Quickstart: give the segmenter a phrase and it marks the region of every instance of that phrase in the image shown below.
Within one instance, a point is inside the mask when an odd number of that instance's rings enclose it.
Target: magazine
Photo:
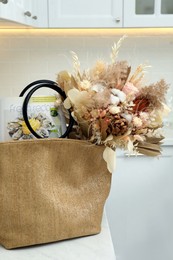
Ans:
[[[61,136],[66,131],[66,127],[65,118],[60,105],[57,109],[54,105],[56,98],[55,96],[33,96],[30,100],[28,107],[28,119],[32,128],[33,128],[36,133],[44,138],[56,138]],[[22,109],[24,97],[11,97],[7,98],[0,98],[0,141],[19,140],[30,139],[35,138],[31,133],[27,127],[25,122],[23,118]]]

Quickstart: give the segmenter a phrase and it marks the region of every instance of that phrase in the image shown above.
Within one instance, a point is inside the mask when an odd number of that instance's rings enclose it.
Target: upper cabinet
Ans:
[[[25,16],[25,12],[24,1],[22,0],[0,0],[0,18],[4,20],[5,21],[10,21],[20,23],[27,23],[27,17]]]
[[[67,28],[95,28],[102,27],[100,28],[107,27],[122,27],[122,19],[123,1],[121,0],[86,0],[49,0],[49,27],[56,28],[54,27]]]
[[[173,27],[173,0],[0,0],[0,27],[4,22],[8,21],[15,22],[23,25],[39,28],[125,28],[132,27],[130,28],[151,27]]]
[[[8,28],[8,22],[13,22],[15,26],[15,23],[23,25],[38,27],[48,27],[48,23],[47,4],[47,0],[0,0],[0,14],[1,24],[5,24]],[[10,27],[11,25],[13,23],[10,23]]]
[[[27,16],[27,24],[34,27],[48,27],[48,11],[47,0],[25,0],[25,16]]]
[[[168,27],[173,26],[173,0],[129,0],[124,0],[124,27]]]

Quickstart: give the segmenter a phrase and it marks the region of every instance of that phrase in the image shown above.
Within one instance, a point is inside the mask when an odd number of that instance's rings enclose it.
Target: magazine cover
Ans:
[[[56,99],[56,96],[33,96],[30,100],[28,107],[28,118],[30,123],[32,127],[38,134],[44,138],[55,138],[59,137],[66,131],[66,127],[65,118],[61,109],[61,107],[56,108],[54,104]],[[24,97],[11,97],[7,98],[0,98],[0,141],[21,140],[26,139],[30,139],[35,138],[30,132],[25,123],[23,119],[22,111],[22,107],[24,99]]]

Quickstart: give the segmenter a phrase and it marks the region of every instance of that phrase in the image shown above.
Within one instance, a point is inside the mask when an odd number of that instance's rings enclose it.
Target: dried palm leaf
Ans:
[[[146,142],[141,142],[143,143],[138,143],[136,147],[136,149],[138,152],[148,156],[157,156],[161,154],[161,148],[159,143],[157,144]]]
[[[164,136],[159,136],[161,137],[146,137],[146,142],[154,144],[159,144],[160,143],[161,145],[161,141],[164,139]]]
[[[137,152],[147,156],[153,156],[153,157],[161,155],[161,151],[159,150],[155,151],[157,150],[151,150],[146,148],[142,148],[138,147],[137,150]]]

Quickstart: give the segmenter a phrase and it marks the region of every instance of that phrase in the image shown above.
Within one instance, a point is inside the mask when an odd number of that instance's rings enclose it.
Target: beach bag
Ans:
[[[111,176],[103,159],[103,147],[93,145],[85,141],[65,139],[38,139],[15,142],[5,142],[0,143],[0,243],[7,249],[45,243],[89,235],[96,234],[101,231],[101,224],[104,205],[110,190]]]
[[[0,142],[0,244],[9,249],[53,242],[68,239],[96,234],[101,231],[101,225],[104,206],[110,190],[111,180],[111,173],[108,171],[106,163],[103,159],[103,155],[104,147],[95,145],[83,140],[76,140],[65,138],[46,138],[48,139],[39,138],[28,140]],[[70,131],[68,126],[66,131]]]

